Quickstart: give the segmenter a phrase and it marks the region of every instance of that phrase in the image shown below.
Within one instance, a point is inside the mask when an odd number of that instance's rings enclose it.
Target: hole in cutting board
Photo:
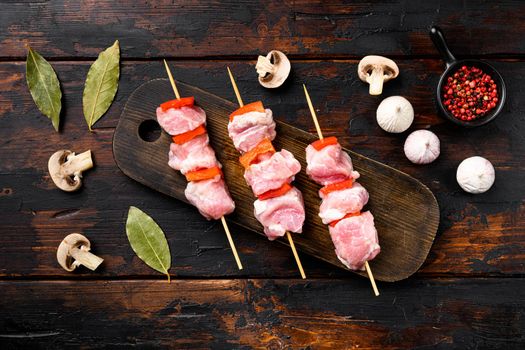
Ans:
[[[153,142],[160,138],[161,133],[161,129],[160,126],[157,121],[149,119],[142,122],[139,126],[138,133],[140,138],[145,141],[148,142]]]

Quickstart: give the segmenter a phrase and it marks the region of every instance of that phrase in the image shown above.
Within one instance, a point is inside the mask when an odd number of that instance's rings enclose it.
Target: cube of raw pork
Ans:
[[[156,110],[157,120],[160,126],[169,134],[173,136],[181,134],[195,129],[206,122],[206,115],[203,109],[197,106],[185,106],[180,108],[171,108],[164,112],[160,106]]]
[[[228,127],[229,136],[233,141],[235,148],[242,153],[245,153],[254,147],[265,138],[269,139],[270,141],[274,139],[276,135],[275,128],[275,123],[273,120],[272,111],[266,108],[265,113],[254,111],[235,116],[233,120],[229,122]]]
[[[350,269],[355,270],[364,270],[364,266],[365,262],[373,259],[380,251],[380,247],[378,243],[378,239],[377,232],[374,225],[374,219],[371,213],[368,211],[359,215],[346,218],[341,220],[334,225],[329,227],[330,234],[335,247],[336,254],[341,262]]]
[[[234,211],[235,205],[227,189],[224,181],[219,175],[214,178],[200,181],[193,181],[189,182],[185,190],[185,195],[189,202],[195,206],[203,216],[209,220],[213,219],[217,220],[223,216],[229,214]]]
[[[322,199],[319,215],[325,225],[336,220],[343,218],[346,214],[359,212],[367,204],[369,197],[368,191],[358,183],[354,182],[351,188],[331,192],[325,195],[320,191],[319,194]]]
[[[300,164],[289,151],[283,149],[279,152],[274,153],[271,157],[260,162],[252,165],[246,170],[244,176],[248,184],[250,185],[255,196],[258,196],[268,191],[278,189],[285,183],[290,183],[294,180],[294,175],[298,173],[301,168]]]
[[[211,168],[220,165],[215,156],[214,151],[209,144],[209,139],[207,133],[196,137],[182,144],[171,143],[169,154],[169,166],[176,170],[180,170],[182,174],[186,174],[187,172],[205,168]]]
[[[356,179],[359,177],[359,173],[353,170],[352,162],[349,155],[341,149],[341,144],[329,145],[319,150],[315,149],[311,144],[306,149],[307,166],[306,173],[316,182],[324,186],[330,184],[340,182],[351,178]]]
[[[286,231],[297,233],[302,232],[302,228],[305,218],[305,210],[301,192],[294,187],[281,196],[264,200],[256,200],[254,203],[254,212],[257,219],[264,227],[264,231],[270,241],[277,238],[285,235]]]

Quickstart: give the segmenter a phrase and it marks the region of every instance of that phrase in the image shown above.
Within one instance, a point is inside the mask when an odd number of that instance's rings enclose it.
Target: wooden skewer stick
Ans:
[[[243,108],[244,104],[239,91],[232,73],[228,66],[227,68],[228,72],[236,97],[238,101],[238,105],[239,104],[241,108],[242,106]]]
[[[303,86],[308,105],[313,119],[316,130],[318,134],[319,139],[321,139],[322,141],[323,137],[322,132],[318,121],[316,113],[314,108],[307,90],[305,84],[303,84]]]
[[[286,234],[295,259],[302,278],[302,279],[306,279],[306,276],[301,262],[291,235],[287,230]],[[231,82],[232,85],[240,107],[243,107],[244,105],[239,91],[232,73],[228,66],[227,68],[228,72]]]
[[[228,240],[233,253],[239,270],[242,270],[243,268],[242,264],[239,257],[228,226],[224,216],[222,216],[221,219],[222,224],[226,233],[227,237]]]
[[[365,268],[372,286],[375,296],[379,296],[379,294],[380,294],[376,284],[375,279],[373,275],[372,271],[369,265],[368,261],[365,261]]]
[[[296,261],[296,263],[300,272],[302,279],[306,279],[306,276],[299,257],[295,247],[295,245],[291,234],[287,230],[286,234],[291,248]]]
[[[179,92],[177,88],[174,80],[170,69],[165,59],[164,58],[164,63],[169,79],[177,100],[180,100],[180,96]]]
[[[314,122],[318,135],[319,139],[323,139],[322,131],[321,131],[315,111],[305,84],[303,84],[303,86],[307,102]],[[366,260],[365,264],[365,268],[366,270],[372,286],[375,296],[379,296],[379,292],[371,269],[367,261]]]
[[[224,216],[222,216],[221,219],[222,224],[224,228],[228,240],[236,261],[239,270],[242,270],[243,268],[242,264],[239,257],[228,226]],[[170,82],[177,99],[180,100],[180,95],[166,60],[164,60],[164,63]]]

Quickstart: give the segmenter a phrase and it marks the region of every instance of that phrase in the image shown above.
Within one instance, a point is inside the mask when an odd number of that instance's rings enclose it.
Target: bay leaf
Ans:
[[[156,270],[167,275],[170,282],[170,276],[168,271],[171,265],[171,256],[168,244],[164,232],[152,218],[138,208],[130,205],[126,225],[126,231],[128,239],[134,251],[140,259],[144,261],[147,265]]]
[[[61,107],[61,99],[62,95],[58,78],[54,70],[47,60],[44,59],[40,54],[29,47],[26,63],[26,79],[29,90],[34,101],[40,111],[50,119],[55,130],[58,131],[59,127]]]
[[[118,85],[120,70],[119,64],[120,55],[119,43],[117,39],[113,45],[100,53],[96,61],[91,65],[86,78],[83,96],[83,111],[85,119],[88,125],[89,130],[92,131],[92,127],[106,112],[109,108],[115,96],[118,89]]]

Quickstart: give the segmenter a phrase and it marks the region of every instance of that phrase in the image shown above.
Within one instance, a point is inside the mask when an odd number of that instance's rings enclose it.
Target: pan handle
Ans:
[[[448,47],[444,36],[440,28],[436,26],[432,26],[430,30],[430,35],[431,39],[446,63],[447,68],[451,66],[456,60],[456,59],[450,51]]]

